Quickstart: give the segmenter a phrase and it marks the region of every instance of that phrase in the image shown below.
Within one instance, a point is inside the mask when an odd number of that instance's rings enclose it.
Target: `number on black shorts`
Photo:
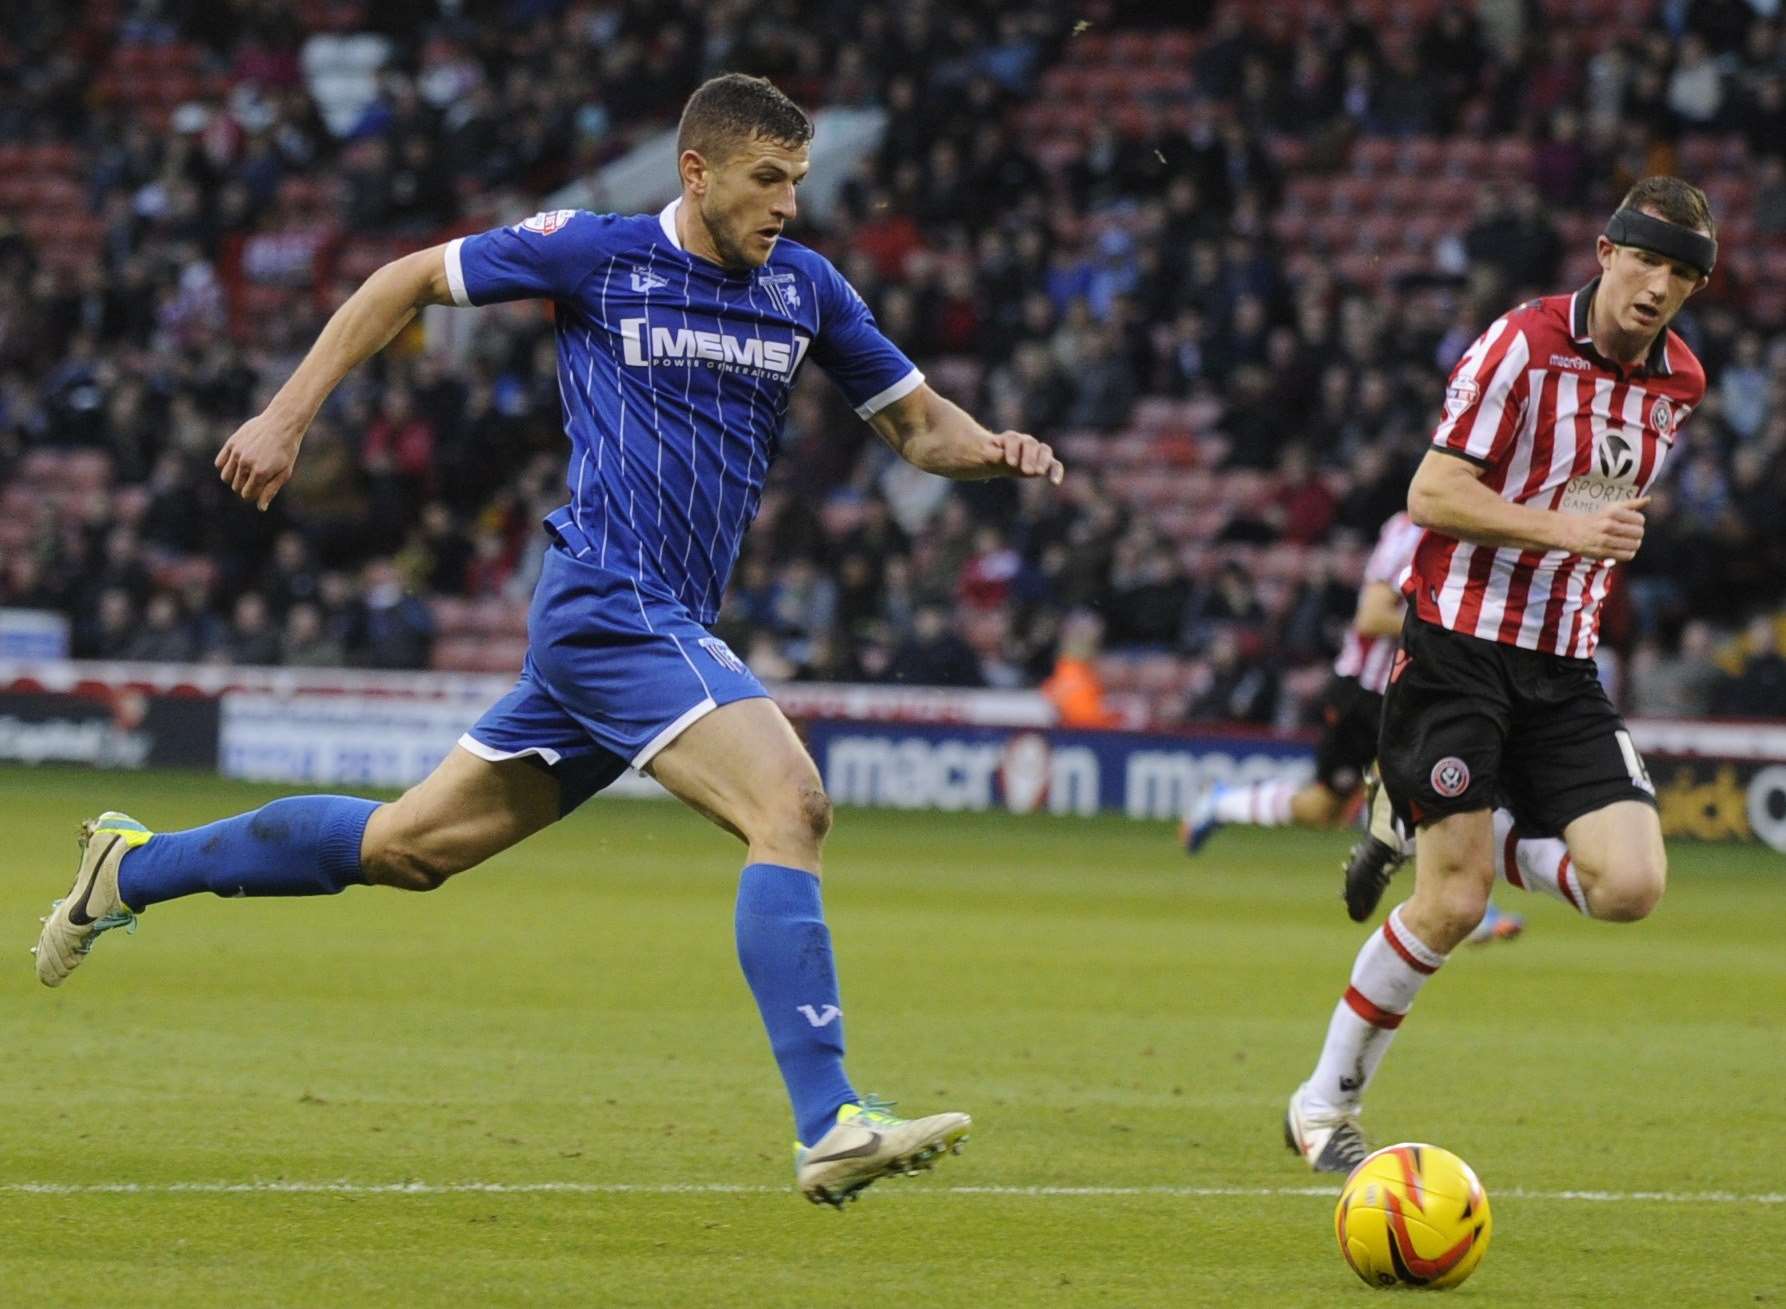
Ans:
[[[1619,727],[1614,733],[1629,773],[1632,783],[1653,796],[1655,792],[1643,761],[1632,740],[1628,730]]]

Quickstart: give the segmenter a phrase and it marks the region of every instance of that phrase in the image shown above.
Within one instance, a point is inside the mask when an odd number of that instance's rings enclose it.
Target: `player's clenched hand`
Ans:
[[[1642,542],[1645,522],[1642,510],[1650,501],[1646,496],[1587,515],[1572,518],[1575,539],[1571,547],[1574,552],[1588,559],[1626,562],[1634,558]]]
[[[294,468],[303,432],[289,421],[276,418],[264,412],[240,427],[227,441],[214,461],[222,479],[236,494],[264,511],[288,480]]]
[[[1059,485],[1064,477],[1064,467],[1054,454],[1050,446],[1027,434],[1011,431],[1005,431],[991,436],[986,461],[995,467],[1001,464],[1013,474],[1024,477],[1046,477],[1053,485]]]

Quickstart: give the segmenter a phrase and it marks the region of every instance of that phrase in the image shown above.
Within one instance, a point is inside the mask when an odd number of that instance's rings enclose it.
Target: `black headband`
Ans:
[[[1717,245],[1715,239],[1696,230],[1629,208],[1620,208],[1611,217],[1605,227],[1605,236],[1615,244],[1639,247],[1692,266],[1709,276],[1715,264]]]

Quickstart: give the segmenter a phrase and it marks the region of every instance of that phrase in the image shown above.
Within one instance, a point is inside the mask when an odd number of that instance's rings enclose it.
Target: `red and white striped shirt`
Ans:
[[[1423,530],[1413,523],[1406,512],[1398,512],[1385,522],[1364,570],[1361,592],[1374,584],[1385,584],[1398,589],[1411,564]],[[1336,675],[1356,678],[1365,689],[1380,694],[1386,692],[1398,640],[1395,636],[1374,637],[1362,634],[1354,627],[1348,627],[1345,641],[1333,667]]]
[[[1596,352],[1587,326],[1599,279],[1572,295],[1547,297],[1522,305],[1495,322],[1467,351],[1451,375],[1443,420],[1435,431],[1432,447],[1484,466],[1483,484],[1507,501],[1585,515],[1637,497],[1651,488],[1689,413],[1704,399],[1705,370],[1676,333],[1664,331],[1642,365],[1624,370]],[[1474,544],[1428,529],[1419,542],[1404,592],[1423,619],[1460,633],[1543,652],[1584,658],[1593,655],[1611,564],[1559,550],[1539,551]]]

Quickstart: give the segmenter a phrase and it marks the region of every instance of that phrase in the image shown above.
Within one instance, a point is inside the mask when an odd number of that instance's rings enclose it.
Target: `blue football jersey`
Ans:
[[[865,303],[827,259],[784,236],[762,268],[732,271],[682,250],[675,231],[676,201],[658,215],[614,215],[562,209],[449,243],[445,268],[456,304],[470,307],[530,297],[555,301],[559,382],[564,428],[572,446],[567,478],[570,501],[546,520],[575,553],[589,563],[630,575],[640,586],[677,597],[704,624],[712,624],[779,444],[792,385],[808,357],[824,369],[864,419],[915,389],[924,379],[908,357],[882,335]]]

